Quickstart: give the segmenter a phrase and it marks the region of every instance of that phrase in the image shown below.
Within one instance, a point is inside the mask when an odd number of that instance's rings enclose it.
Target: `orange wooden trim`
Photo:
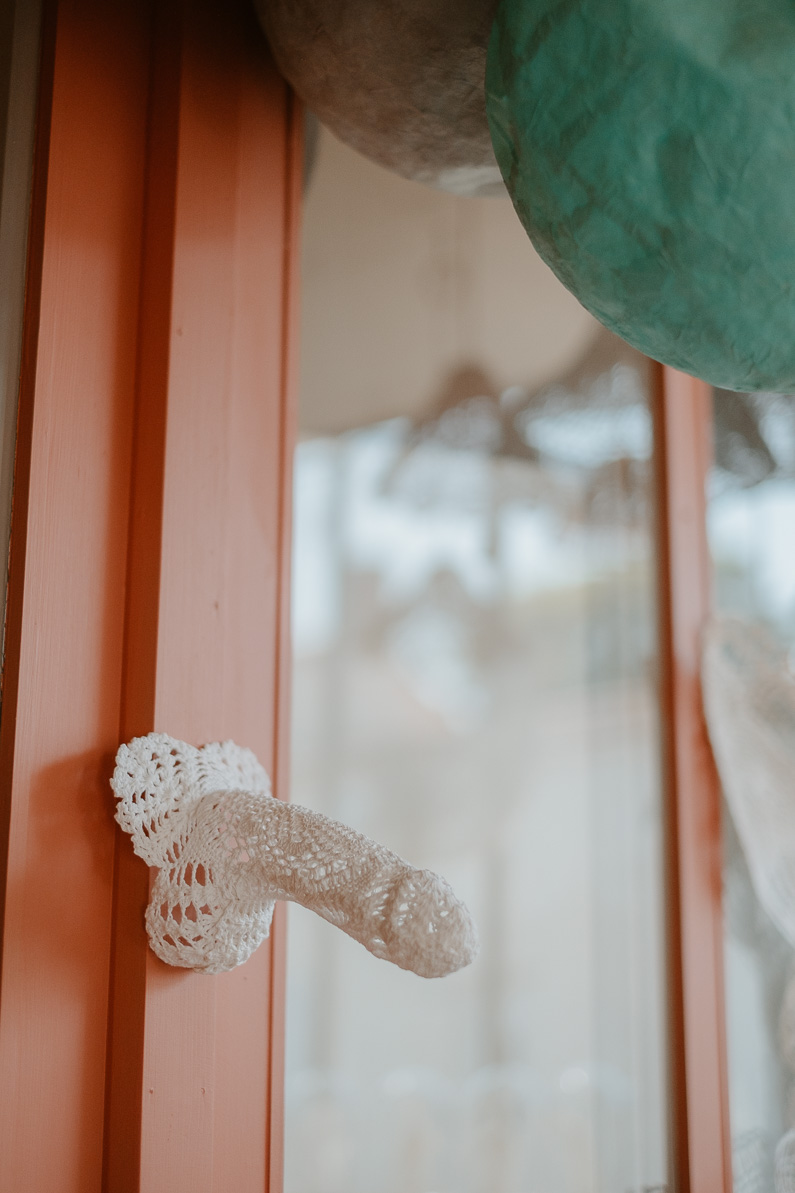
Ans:
[[[290,703],[292,668],[290,603],[292,548],[293,465],[296,435],[296,404],[294,398],[298,391],[299,289],[301,258],[300,238],[303,178],[303,110],[294,95],[288,97],[287,153],[285,163],[286,193],[284,241],[286,251],[283,304],[285,313],[282,353],[282,401],[283,417],[280,463],[282,482],[279,527],[280,588],[277,620],[279,631],[276,684],[279,695],[274,733],[274,792],[280,798],[289,799],[290,725]],[[277,905],[272,928],[270,1014],[268,1154],[269,1158],[269,1191],[280,1193],[284,1182],[284,1104],[286,1009],[287,916],[284,905]]]
[[[285,796],[288,650],[288,580],[292,373],[286,357],[294,325],[297,218],[298,120],[247,3],[179,0],[53,0],[37,150],[14,513],[5,698],[0,746],[4,888],[0,1021],[0,1190],[124,1191],[263,1192],[279,1173],[283,934],[243,969],[214,979],[167,969],[148,952],[142,925],[149,875],[114,830],[108,780],[119,739],[157,726],[194,741],[230,737],[255,748]]]
[[[731,1193],[732,1183],[724,1009],[724,992],[720,790],[703,719],[700,683],[701,633],[710,609],[710,565],[706,529],[705,483],[711,456],[711,388],[672,369],[656,366],[655,416],[659,522],[659,597],[663,757],[666,793],[668,905],[672,1186],[683,1193]]]
[[[158,728],[194,742],[230,737],[255,749],[284,795],[285,762],[290,461],[292,453],[291,372],[284,358],[291,337],[297,221],[295,163],[289,94],[268,60],[249,4],[163,4],[157,27],[141,330],[122,738]],[[214,978],[168,969],[149,952],[141,925],[147,874],[124,842],[118,853],[104,1187],[110,1192],[170,1188],[212,1193],[274,1190],[279,1168],[281,1050],[283,966],[278,926],[273,948],[264,947],[240,970]]]
[[[154,723],[161,570],[160,539],[163,513],[166,425],[178,140],[179,86],[181,61],[179,20],[173,4],[157,4],[150,25],[150,87],[147,112],[147,156],[145,172],[145,213],[138,336],[135,418],[133,432],[125,626],[119,741],[149,732]],[[143,1075],[142,1057],[146,1007],[146,942],[140,933],[149,891],[149,874],[133,855],[127,838],[117,829],[115,844],[102,1190],[131,1192],[140,1188]]]
[[[19,666],[22,632],[22,601],[24,590],[33,407],[38,349],[49,149],[55,45],[55,13],[53,4],[48,4],[42,10],[41,47],[25,290],[14,484],[7,587],[4,666],[0,678],[0,843],[0,960],[3,952],[6,884],[10,845],[9,839],[16,725],[19,691]]]
[[[13,519],[5,699],[0,763],[6,826],[2,843],[6,870],[0,1023],[0,1186],[4,1193],[51,1188],[70,1193],[98,1190],[101,1164],[111,889],[114,833],[107,787],[108,767],[118,741],[130,458],[146,130],[149,36],[145,7],[130,0],[64,0],[48,9],[36,160]]]

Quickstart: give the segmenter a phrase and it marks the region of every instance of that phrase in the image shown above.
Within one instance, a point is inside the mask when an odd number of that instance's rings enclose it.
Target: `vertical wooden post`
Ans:
[[[14,495],[0,756],[0,865],[5,882],[0,983],[0,1190],[4,1193],[92,1193],[100,1188],[114,829],[108,800],[107,773],[118,739],[129,505],[129,445],[133,418],[149,57],[149,15],[146,4],[67,0],[47,8],[30,241]]]
[[[655,418],[659,524],[658,549],[663,762],[667,813],[667,888],[672,1130],[672,1185],[680,1193],[731,1193],[731,1163],[724,1016],[724,996],[720,792],[702,713],[700,674],[702,629],[710,610],[710,565],[706,531],[706,481],[711,455],[711,390],[706,384],[670,369],[656,366]]]
[[[119,741],[158,728],[197,743],[229,737],[254,748],[285,795],[292,420],[290,409],[300,169],[300,120],[246,0],[49,0],[28,272],[0,751],[0,1193],[161,1193],[279,1193],[284,948],[278,934],[240,971],[210,978],[167,968],[148,951],[143,922],[149,874],[114,828],[109,780]]]
[[[161,5],[156,37],[133,489],[122,739],[159,729],[195,743],[231,738],[254,749],[284,796],[288,661],[287,586],[292,440],[289,400],[297,236],[297,116],[289,93],[266,59],[264,43],[248,6],[206,3]],[[105,1176],[107,1193],[177,1189],[200,1193],[250,1193],[279,1188],[283,965],[279,917],[272,938],[241,970],[214,978],[168,968],[152,955],[140,930],[147,876],[124,842],[118,850]]]

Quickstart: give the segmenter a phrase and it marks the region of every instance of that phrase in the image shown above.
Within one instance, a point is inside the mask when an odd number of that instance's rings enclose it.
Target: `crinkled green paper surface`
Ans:
[[[648,355],[726,388],[744,390],[795,390],[795,0],[502,0],[491,35],[487,76],[487,109],[496,156],[518,213],[537,250],[563,282],[600,321]]]

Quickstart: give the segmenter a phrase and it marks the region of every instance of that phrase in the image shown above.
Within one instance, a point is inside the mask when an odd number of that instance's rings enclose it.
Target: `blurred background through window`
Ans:
[[[459,200],[392,177],[321,133],[309,183],[304,232],[301,437],[295,468],[293,800],[349,822],[418,864],[442,871],[468,903],[479,925],[483,949],[472,968],[433,984],[383,964],[317,918],[289,909],[287,1193],[625,1193],[663,1187],[667,1178],[661,823],[657,722],[650,411],[646,360],[597,326],[534,254],[507,200]]]

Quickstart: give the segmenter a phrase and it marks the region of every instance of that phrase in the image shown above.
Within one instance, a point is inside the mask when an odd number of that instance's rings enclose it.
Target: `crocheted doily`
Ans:
[[[145,919],[152,950],[167,963],[214,974],[243,963],[268,935],[276,899],[302,903],[358,941],[374,955],[425,977],[441,977],[471,963],[477,952],[477,934],[470,914],[444,879],[430,871],[415,869],[395,854],[347,826],[308,809],[283,803],[272,796],[268,776],[252,752],[228,741],[197,748],[163,734],[149,734],[119,748],[111,785],[117,798],[116,820],[132,839],[134,851],[157,871]]]

